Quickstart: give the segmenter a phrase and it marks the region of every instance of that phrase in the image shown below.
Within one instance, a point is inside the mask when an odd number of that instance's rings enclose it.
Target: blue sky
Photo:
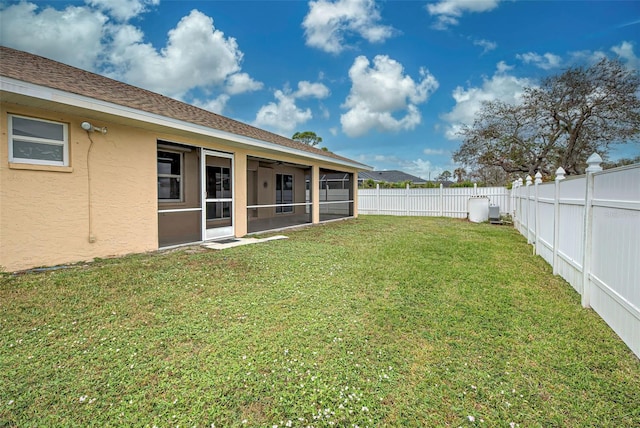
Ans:
[[[3,45],[28,51],[149,89],[289,137],[296,131],[315,131],[329,150],[382,170],[395,168],[425,178],[434,178],[444,170],[455,170],[450,154],[461,144],[455,130],[471,122],[483,99],[517,100],[523,86],[535,85],[541,78],[577,64],[591,64],[604,56],[619,57],[631,68],[640,69],[640,1],[511,1],[489,0],[390,1],[356,0],[275,1],[168,1],[164,0],[0,1],[0,40]],[[640,154],[638,143],[612,151],[612,158]]]

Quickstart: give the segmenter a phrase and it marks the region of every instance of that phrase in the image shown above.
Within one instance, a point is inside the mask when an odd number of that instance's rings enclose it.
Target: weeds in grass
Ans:
[[[640,367],[637,359],[593,311],[582,309],[571,287],[552,273],[513,229],[437,218],[362,217],[356,220],[289,232],[290,239],[220,251],[178,251],[105,260],[82,267],[17,276],[5,274],[0,277],[0,426],[76,426],[80,425],[325,427],[332,426],[637,426],[640,422]]]

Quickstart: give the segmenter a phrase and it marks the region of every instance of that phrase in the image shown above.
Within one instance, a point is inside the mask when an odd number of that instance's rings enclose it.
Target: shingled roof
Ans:
[[[387,170],[385,171],[371,171],[361,172],[357,175],[359,180],[364,180],[371,179],[377,182],[384,182],[395,183],[399,182],[410,181],[414,183],[423,183],[427,181],[419,177],[408,174],[402,171],[396,170]]]
[[[218,130],[268,143],[276,144],[287,148],[299,150],[353,164],[361,165],[366,169],[370,168],[352,160],[284,137],[168,97],[84,70],[26,52],[0,46],[0,75],[29,83],[83,96],[137,110]]]

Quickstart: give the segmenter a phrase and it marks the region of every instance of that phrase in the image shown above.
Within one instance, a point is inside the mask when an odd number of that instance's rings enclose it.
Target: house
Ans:
[[[367,171],[362,171],[358,176],[358,182],[361,184],[368,180],[372,180],[377,183],[385,182],[390,183],[396,183],[407,182],[409,181],[415,184],[425,184],[427,181],[419,177],[408,174],[402,171],[396,170],[374,171],[369,170]]]
[[[357,217],[357,174],[368,166],[161,95],[45,58],[5,47],[0,48],[0,270],[11,271],[160,249],[176,245],[243,236],[247,234],[303,224],[314,224],[340,218]],[[336,174],[344,178],[344,185],[333,193],[321,188],[321,178]]]

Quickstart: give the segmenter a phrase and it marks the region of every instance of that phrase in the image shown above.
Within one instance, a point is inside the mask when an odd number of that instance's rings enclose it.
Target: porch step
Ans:
[[[214,249],[219,250],[245,245],[257,243],[266,242],[274,240],[287,239],[287,236],[281,235],[274,236],[263,238],[230,238],[217,241],[212,241],[203,243],[202,246],[210,249]]]

